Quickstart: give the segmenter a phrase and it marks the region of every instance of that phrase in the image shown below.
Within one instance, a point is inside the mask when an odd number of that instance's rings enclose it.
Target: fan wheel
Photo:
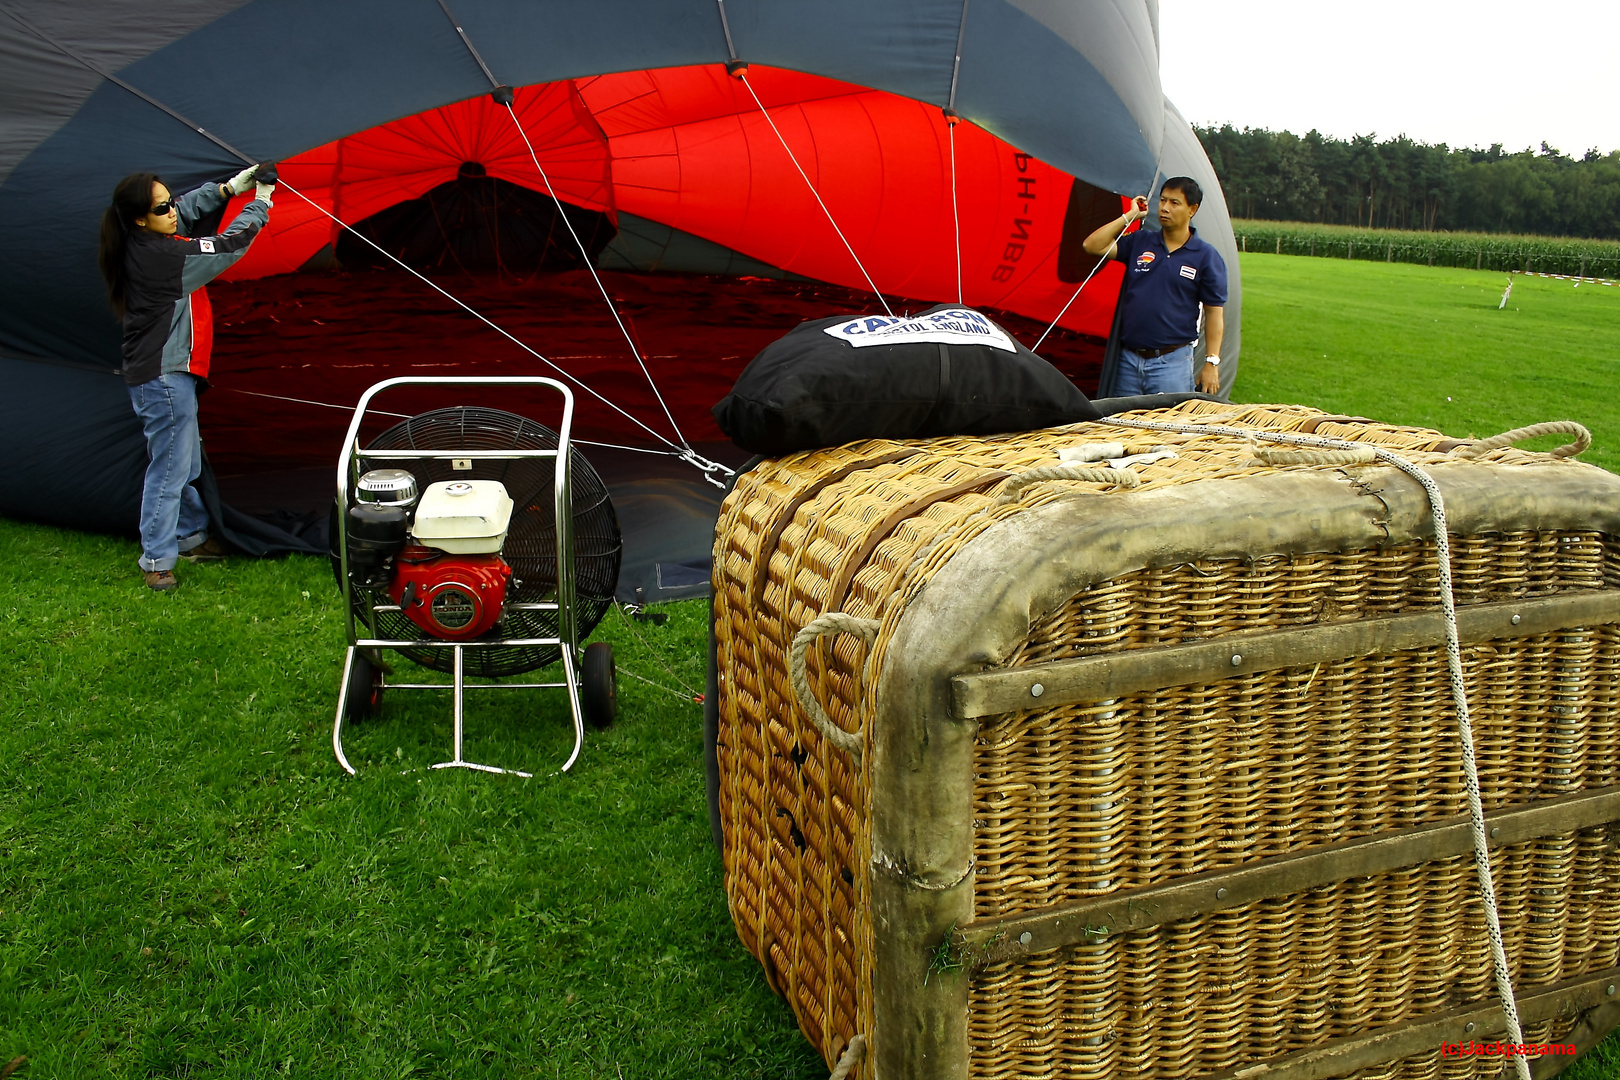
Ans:
[[[375,716],[380,710],[385,688],[381,669],[365,654],[357,650],[350,665],[346,688],[345,709],[346,717],[352,722],[359,722]]]
[[[612,646],[605,642],[596,642],[587,646],[584,652],[581,676],[581,705],[587,722],[594,728],[601,729],[612,725],[616,715],[616,669]]]

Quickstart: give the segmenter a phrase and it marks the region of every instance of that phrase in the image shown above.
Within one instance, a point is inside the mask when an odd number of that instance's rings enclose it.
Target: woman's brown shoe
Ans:
[[[150,589],[162,592],[175,590],[178,586],[178,582],[172,570],[144,571],[145,583]]]

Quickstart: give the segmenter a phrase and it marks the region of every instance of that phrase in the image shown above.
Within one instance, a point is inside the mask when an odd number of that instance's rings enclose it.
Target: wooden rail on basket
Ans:
[[[1110,894],[1093,900],[969,924],[959,930],[964,953],[989,960],[1046,951],[1127,931],[1141,930],[1353,878],[1370,876],[1430,861],[1470,854],[1474,848],[1467,818],[1458,818],[1314,848],[1181,878],[1163,884]],[[1620,820],[1620,785],[1533,803],[1506,807],[1485,815],[1491,847],[1501,847]]]
[[[1018,711],[1111,699],[1150,689],[1215,682],[1231,676],[1441,645],[1446,641],[1443,614],[1435,612],[1339,622],[1251,634],[1234,634],[1213,640],[1103,654],[1026,666],[958,675],[951,679],[953,710],[958,719],[972,719]],[[1457,610],[1458,634],[1464,644],[1496,639],[1538,636],[1567,629],[1620,622],[1620,590],[1595,590],[1566,593],[1547,598],[1472,605]]]
[[[1491,1004],[1414,1018],[1399,1024],[1340,1039],[1304,1051],[1211,1074],[1203,1080],[1323,1080],[1345,1076],[1363,1068],[1439,1049],[1444,1043],[1497,1042],[1507,1029],[1501,1005]],[[1594,1030],[1573,1032],[1557,1042],[1592,1045],[1620,1019],[1620,999],[1615,994],[1620,977],[1620,967],[1580,976],[1516,997],[1521,1023],[1528,1024],[1588,1013],[1586,1027]],[[1549,1055],[1532,1062],[1532,1076],[1549,1076],[1548,1067],[1561,1069],[1573,1059]]]

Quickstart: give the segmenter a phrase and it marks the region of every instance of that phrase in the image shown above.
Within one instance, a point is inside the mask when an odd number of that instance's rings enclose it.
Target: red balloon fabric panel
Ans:
[[[877,287],[887,295],[934,301],[958,299],[950,134],[939,107],[805,73],[754,66],[745,85],[718,64],[610,74],[517,89],[514,110],[556,194],[567,202],[608,213],[627,212],[680,229],[791,272],[854,288],[868,285],[845,240]],[[1073,295],[1077,283],[1058,278],[1058,255],[1073,178],[965,121],[955,131],[955,205],[960,218],[962,302],[1050,321]],[[489,175],[542,192],[546,188],[508,111],[483,95],[348,136],[280,163],[287,185],[350,224],[454,179],[464,162],[477,162]],[[237,280],[296,270],[337,238],[338,225],[299,196],[285,189],[277,197],[271,227],[228,276]],[[1106,337],[1118,289],[1119,268],[1106,266],[1061,320],[1069,328]]]

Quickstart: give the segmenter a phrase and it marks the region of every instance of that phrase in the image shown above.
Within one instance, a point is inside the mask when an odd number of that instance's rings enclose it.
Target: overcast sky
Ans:
[[[1539,148],[1542,141],[1577,158],[1594,145],[1605,153],[1620,147],[1620,0],[1545,0],[1541,3],[1433,0],[1330,2],[1313,0],[1161,0],[1161,75],[1165,92],[1189,121],[1305,132],[1313,128],[1335,137],[1374,133],[1381,139],[1403,134],[1422,142],[1481,147],[1500,141],[1508,151]]]

